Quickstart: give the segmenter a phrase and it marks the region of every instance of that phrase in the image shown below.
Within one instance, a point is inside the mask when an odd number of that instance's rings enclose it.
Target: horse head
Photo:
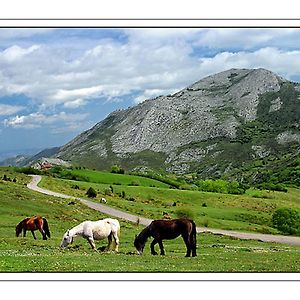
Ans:
[[[73,242],[73,236],[70,235],[70,231],[68,230],[64,235],[62,240],[61,243],[60,247],[62,248],[66,248],[69,244]]]
[[[137,251],[137,254],[141,255],[143,252],[145,246],[145,242],[142,241],[138,235],[135,236],[134,245]]]
[[[22,231],[23,227],[22,226],[22,222],[20,222],[16,227],[16,237],[20,237],[19,236]]]

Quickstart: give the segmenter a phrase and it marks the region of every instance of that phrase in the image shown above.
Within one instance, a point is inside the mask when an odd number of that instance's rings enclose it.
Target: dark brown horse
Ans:
[[[156,220],[152,221],[150,225],[143,229],[140,234],[135,237],[134,245],[138,252],[138,254],[142,254],[145,244],[147,240],[150,236],[154,238],[151,244],[151,255],[158,255],[154,248],[154,247],[158,242],[160,249],[160,254],[165,256],[162,240],[167,239],[174,239],[181,235],[186,245],[187,250],[186,257],[190,257],[191,253],[193,257],[196,256],[196,227],[195,223],[191,220],[187,219],[175,219],[171,220]]]
[[[30,230],[35,240],[36,238],[36,237],[34,233],[35,230],[39,230],[43,236],[43,240],[47,240],[47,235],[50,239],[50,233],[48,223],[46,219],[40,216],[34,216],[36,217],[26,218],[19,223],[16,227],[16,235],[18,238],[23,229],[23,235],[25,238],[26,234],[26,230]]]

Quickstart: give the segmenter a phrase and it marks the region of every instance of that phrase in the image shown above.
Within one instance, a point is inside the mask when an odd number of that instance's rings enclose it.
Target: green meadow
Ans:
[[[244,195],[237,195],[217,193],[175,189],[168,186],[159,186],[160,182],[154,180],[148,181],[148,178],[144,178],[140,176],[134,176],[134,180],[128,180],[130,175],[113,174],[102,172],[83,170],[75,170],[71,172],[82,177],[92,174],[89,178],[89,182],[61,179],[44,176],[40,186],[55,191],[60,192],[79,197],[86,197],[86,191],[91,186],[97,193],[97,197],[92,200],[98,203],[103,196],[107,199],[109,205],[136,214],[155,219],[162,218],[164,212],[174,218],[178,216],[180,212],[184,212],[190,215],[195,221],[198,226],[231,230],[236,230],[274,234],[281,234],[276,229],[271,226],[272,215],[275,210],[282,207],[287,207],[300,209],[300,189],[291,188],[286,192],[269,191],[254,189],[248,189]],[[131,181],[140,182],[140,185],[132,185]],[[123,175],[125,179],[121,179]]]
[[[25,185],[30,181],[30,177],[6,168],[0,168],[0,272],[300,272],[300,247],[281,244],[244,240],[212,234],[197,234],[197,258],[185,258],[185,246],[181,238],[164,242],[166,256],[151,256],[150,251],[150,239],[146,245],[143,256],[134,255],[133,239],[142,230],[143,226],[120,220],[121,228],[120,253],[94,253],[85,239],[78,237],[68,249],[61,250],[59,246],[63,235],[66,230],[85,220],[95,220],[108,217],[77,202],[70,204],[70,200],[48,196],[29,190]],[[273,193],[267,198],[269,192],[254,191],[238,196],[177,190],[145,183],[140,179],[140,186],[132,186],[127,183],[115,184],[111,181],[99,183],[65,180],[45,176],[41,185],[50,189],[83,197],[88,187],[93,186],[99,194],[93,201],[98,202],[103,195],[107,198],[108,204],[122,209],[149,217],[162,218],[162,211],[167,211],[175,218],[176,209],[187,208],[193,212],[197,226],[205,225],[209,227],[238,229],[252,231],[266,230],[278,233],[267,224],[268,217],[275,208],[283,206],[299,207],[299,191],[293,188],[286,193]],[[50,225],[51,239],[44,241],[39,232],[35,233],[38,239],[34,240],[29,231],[26,237],[15,237],[15,227],[23,218],[38,214],[46,217]],[[252,221],[242,219],[241,213],[261,216],[261,220],[266,218],[266,223],[259,224]],[[96,242],[98,248],[106,244],[106,240]],[[107,189],[111,184],[114,190],[108,194]],[[4,173],[11,181],[2,180]],[[119,194],[124,190],[126,197],[122,198]],[[207,207],[202,206],[205,201]]]

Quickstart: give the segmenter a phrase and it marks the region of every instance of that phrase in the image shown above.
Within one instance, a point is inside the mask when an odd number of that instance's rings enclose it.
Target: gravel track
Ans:
[[[90,201],[82,198],[70,196],[65,194],[55,192],[42,188],[38,187],[38,183],[41,181],[42,177],[39,175],[30,175],[32,178],[31,182],[27,184],[27,187],[32,190],[48,195],[62,198],[69,199],[77,200],[86,205],[92,209],[96,210],[108,215],[135,223],[138,222],[143,225],[146,226],[150,224],[152,220],[125,212],[108,206],[107,204],[101,204]],[[292,245],[300,245],[300,237],[296,237],[277,235],[264,234],[254,233],[247,233],[228,230],[215,229],[211,229],[203,227],[197,227],[197,233],[207,232],[219,235],[223,235],[230,236],[242,239],[246,239],[259,240],[265,242],[271,242],[282,243]]]

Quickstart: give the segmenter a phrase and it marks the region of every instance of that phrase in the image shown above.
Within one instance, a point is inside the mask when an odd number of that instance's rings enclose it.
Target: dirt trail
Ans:
[[[73,199],[77,200],[91,208],[98,211],[111,216],[129,221],[134,223],[138,222],[143,225],[146,226],[150,224],[152,220],[139,216],[128,213],[122,211],[108,206],[109,205],[99,204],[82,198],[70,196],[65,194],[54,192],[37,186],[40,181],[42,177],[39,175],[29,175],[33,177],[32,178],[31,182],[27,184],[27,187],[32,190],[45,194],[52,196],[69,199]],[[197,233],[206,232],[217,234],[230,236],[242,239],[248,239],[259,240],[265,242],[271,242],[282,243],[292,245],[300,245],[300,237],[296,237],[276,235],[253,233],[247,233],[239,232],[228,230],[215,229],[211,229],[203,227],[197,227]]]

